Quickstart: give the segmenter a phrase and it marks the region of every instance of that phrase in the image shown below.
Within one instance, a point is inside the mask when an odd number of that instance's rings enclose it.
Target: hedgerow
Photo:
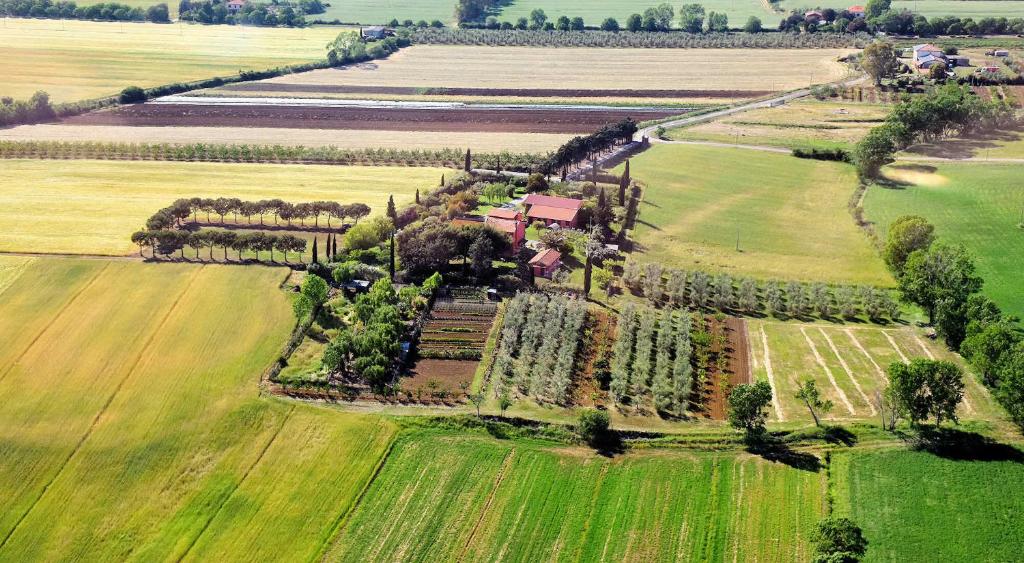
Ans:
[[[436,28],[416,29],[410,36],[414,44],[504,46],[583,47],[656,48],[836,48],[851,47],[862,48],[871,38],[866,34],[816,33],[720,33],[644,32],[508,30]]]

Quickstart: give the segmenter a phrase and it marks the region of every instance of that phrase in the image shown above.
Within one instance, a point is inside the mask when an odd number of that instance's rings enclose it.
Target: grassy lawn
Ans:
[[[0,73],[4,78],[0,91],[0,96],[26,98],[38,90],[45,90],[56,102],[67,102],[113,95],[129,85],[147,87],[176,82],[236,74],[239,70],[263,69],[284,65],[316,61],[325,57],[324,45],[337,35],[339,29],[327,27],[295,28],[274,28],[190,25],[186,24],[110,23],[78,21],[7,19],[0,37]]]
[[[285,273],[282,269],[128,263],[93,260],[37,259],[13,282],[0,302],[0,394],[0,495],[6,509],[0,513],[0,537],[9,536],[0,550],[4,560],[163,560],[167,559],[266,560],[315,557],[373,469],[395,430],[389,422],[355,415],[343,418],[323,409],[259,398],[255,387],[259,374],[275,357],[293,322],[285,294],[276,289]]]
[[[325,13],[306,17],[330,22],[337,19],[344,23],[367,24],[386,24],[396,18],[401,22],[407,19],[428,21],[439,20],[447,25],[453,21],[455,4],[454,0],[332,0]]]
[[[873,396],[888,385],[887,368],[891,363],[917,358],[950,360],[964,365],[962,361],[942,345],[923,336],[919,330],[908,326],[846,325],[750,320],[748,324],[752,371],[755,379],[768,381],[772,384],[777,402],[773,404],[771,415],[773,420],[811,422],[811,416],[801,401],[794,397],[798,385],[807,378],[813,379],[824,398],[832,401],[835,406],[826,419],[840,421],[859,420],[873,422],[877,419]],[[965,375],[966,400],[961,406],[959,414],[963,419],[983,419],[993,421],[1002,417],[1001,411],[993,402],[989,394],[972,375]]]
[[[724,271],[755,277],[889,285],[893,282],[867,238],[857,229],[846,207],[857,185],[853,168],[846,165],[799,159],[786,155],[740,149],[660,144],[632,159],[632,175],[647,184],[635,234],[640,250],[635,257],[642,262],[659,262],[666,266]],[[740,251],[735,250],[738,236]]]
[[[984,163],[968,164],[943,164],[933,166],[909,165],[890,166],[885,173],[906,183],[902,189],[870,188],[865,201],[866,216],[877,224],[880,236],[884,237],[888,224],[899,216],[910,214],[921,215],[933,223],[940,238],[952,243],[963,243],[973,255],[980,275],[986,280],[983,291],[1009,313],[1024,317],[1024,301],[1020,298],[1024,286],[1020,274],[1020,265],[1024,259],[1024,230],[1019,226],[1024,212],[1024,186],[1020,182],[1024,169],[1024,165]]]
[[[523,441],[497,441],[492,438],[419,432],[400,439],[361,504],[344,527],[327,558],[334,561],[453,559],[477,561],[508,560],[590,561],[715,560],[802,560],[808,557],[807,535],[824,508],[824,472],[799,471],[754,457],[666,451],[630,454],[609,460],[582,449],[546,447]],[[772,501],[784,493],[786,503]],[[451,507],[439,512],[429,507]]]
[[[445,170],[432,168],[323,166],[168,162],[5,160],[0,175],[0,231],[5,233],[0,242],[0,251],[123,255],[138,250],[129,240],[131,233],[142,227],[149,216],[179,197],[235,197],[254,200],[278,197],[291,202],[320,200],[367,203],[377,213],[383,213],[389,193],[394,195],[398,206],[411,201],[417,188],[424,189],[435,185]]]
[[[628,16],[634,13],[642,13],[646,8],[658,6],[660,0],[514,0],[502,10],[499,20],[515,22],[519,17],[529,17],[532,10],[539,8],[544,10],[550,21],[556,20],[559,16],[582,17],[587,25],[598,26],[606,17],[615,17],[624,28]],[[729,24],[733,27],[741,27],[751,15],[761,19],[765,24],[774,26],[782,16],[773,13],[766,8],[767,4],[753,0],[709,0],[701,3],[707,11],[725,12],[729,17]],[[679,5],[672,4],[678,17]],[[679,25],[677,19],[672,25]]]
[[[968,137],[961,137],[944,139],[931,143],[924,143],[912,146],[906,152],[906,156],[918,156],[935,157],[956,159],[973,158],[987,159],[992,158],[1009,158],[1020,159],[1024,158],[1024,129],[1020,128],[1014,130],[994,131]]]
[[[1024,488],[1024,466],[1021,452],[1007,448],[993,460],[950,459],[923,452],[898,451],[834,455],[832,471],[836,483],[837,515],[851,517],[862,527],[869,544],[866,561],[895,561],[918,562],[943,561],[1015,561],[1024,550],[1024,533],[1019,515],[1022,508],[1020,496],[1012,492]]]
[[[671,140],[697,140],[736,144],[770,146],[789,148],[849,149],[887,114],[886,107],[869,104],[847,104],[840,102],[801,101],[774,108],[763,108],[730,116],[723,119],[684,128],[670,130],[667,135]]]

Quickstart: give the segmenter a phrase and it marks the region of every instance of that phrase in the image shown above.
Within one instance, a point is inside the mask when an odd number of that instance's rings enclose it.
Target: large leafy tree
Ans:
[[[861,60],[861,66],[877,85],[881,84],[882,79],[892,76],[898,68],[899,64],[898,58],[892,44],[884,41],[876,41],[867,46],[863,52]]]
[[[889,227],[883,255],[887,264],[895,274],[900,275],[908,257],[912,252],[929,248],[934,241],[934,226],[922,217],[914,215],[908,215],[897,218]]]
[[[814,546],[814,556],[812,560],[815,563],[856,563],[865,555],[868,543],[864,537],[861,529],[852,520],[845,518],[828,517],[818,523],[810,538]]]
[[[963,397],[964,387],[962,370],[955,364],[947,361],[915,359],[908,363],[894,362],[888,369],[891,385],[891,396],[899,408],[905,412],[914,426],[930,418],[935,418],[937,424],[941,424],[944,420],[957,420],[956,409]]]
[[[911,252],[904,265],[903,274],[899,279],[899,287],[904,299],[920,306],[928,312],[930,323],[935,323],[937,307],[942,303],[946,307],[952,307],[957,304],[966,303],[969,297],[980,290],[983,280],[975,274],[975,266],[964,247],[938,243],[927,249],[921,249]]]
[[[764,434],[767,417],[766,410],[772,399],[772,389],[767,381],[759,381],[752,384],[740,384],[733,388],[728,397],[728,418],[731,425],[736,428],[744,430],[748,439],[755,439]]]

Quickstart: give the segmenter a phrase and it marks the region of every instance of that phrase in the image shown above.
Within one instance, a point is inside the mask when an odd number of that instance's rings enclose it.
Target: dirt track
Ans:
[[[582,98],[624,98],[628,97],[651,98],[755,98],[767,95],[771,91],[729,90],[671,89],[564,89],[530,88],[526,89],[470,88],[466,87],[450,88],[443,87],[427,88],[381,86],[297,84],[264,82],[250,82],[222,86],[220,90],[244,92],[272,92],[340,94],[430,95],[445,96]]]
[[[298,107],[267,105],[208,105],[142,104],[95,112],[67,119],[64,123],[80,125],[249,127],[408,131],[473,132],[588,133],[602,126],[630,117],[638,121],[662,118],[678,114],[680,110],[637,111],[626,108],[609,110],[523,109],[416,109],[337,107]]]

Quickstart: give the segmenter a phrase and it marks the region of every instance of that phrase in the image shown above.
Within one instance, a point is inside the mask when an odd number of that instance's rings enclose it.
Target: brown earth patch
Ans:
[[[298,107],[267,105],[244,105],[232,106],[214,105],[140,104],[99,111],[66,119],[64,123],[81,125],[240,127],[370,130],[460,132],[589,133],[603,126],[630,117],[637,121],[659,119],[680,114],[680,110],[642,110],[630,109],[586,110],[546,109],[477,109],[471,108],[449,109],[315,107]]]
[[[327,94],[372,94],[501,97],[602,98],[638,97],[647,98],[751,98],[764,96],[772,92],[766,90],[664,89],[567,89],[545,88],[500,88],[436,87],[426,88],[382,86],[298,84],[255,82],[224,85],[219,90],[246,92],[316,93]]]
[[[739,318],[727,317],[723,323],[713,318],[708,319],[712,335],[724,329],[726,337],[725,348],[721,349],[713,344],[712,355],[724,354],[728,357],[724,377],[714,362],[709,366],[705,410],[705,415],[716,420],[725,420],[727,416],[727,397],[729,392],[735,385],[748,383],[752,380],[749,359],[749,346],[745,321]]]
[[[421,389],[424,395],[430,390],[431,382],[436,384],[438,390],[444,389],[455,395],[461,396],[463,392],[460,385],[469,385],[472,381],[479,361],[435,359],[419,359],[410,371],[410,377],[404,377],[399,381],[402,389],[414,392]]]

